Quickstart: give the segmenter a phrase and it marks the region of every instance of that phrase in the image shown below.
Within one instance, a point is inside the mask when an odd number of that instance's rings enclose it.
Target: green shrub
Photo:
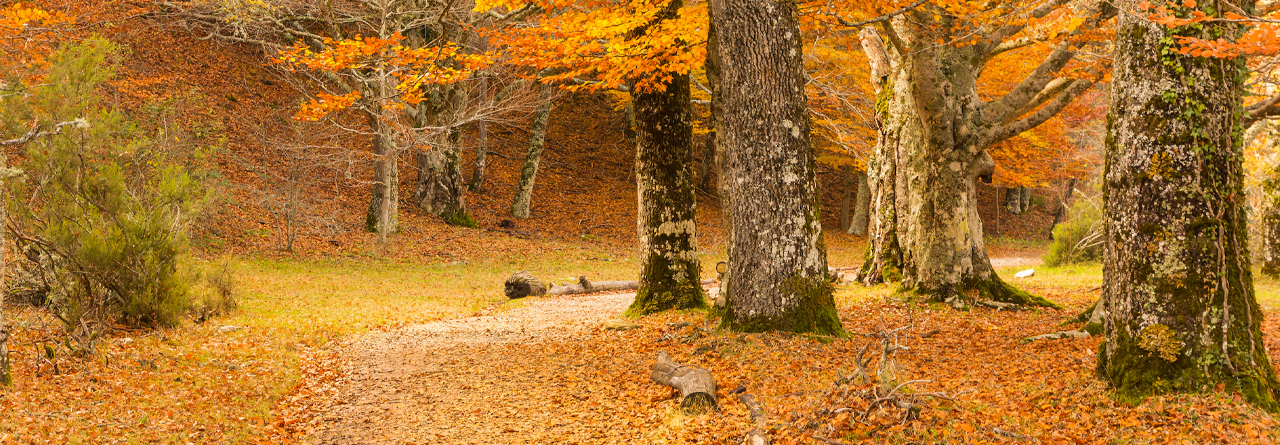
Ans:
[[[229,262],[221,262],[208,270],[195,273],[196,279],[192,280],[196,285],[193,290],[195,295],[193,302],[192,314],[195,321],[201,323],[212,317],[227,314],[236,309],[237,281]]]
[[[198,179],[188,174],[186,163],[200,158],[197,153],[174,146],[154,119],[143,127],[101,103],[97,88],[113,75],[112,61],[119,48],[104,39],[89,39],[80,44],[68,45],[50,57],[45,87],[33,88],[30,96],[2,104],[18,120],[41,122],[47,128],[57,128],[57,134],[27,144],[24,164],[25,180],[10,181],[10,207],[18,243],[46,283],[50,283],[49,305],[70,330],[90,338],[103,326],[118,322],[137,327],[171,326],[178,323],[191,307],[188,282],[177,272],[188,251],[188,225],[208,194]]]
[[[1068,221],[1058,224],[1052,229],[1053,241],[1043,259],[1045,265],[1050,267],[1059,265],[1098,261],[1102,255],[1103,227],[1102,212],[1093,202],[1085,197],[1081,197],[1074,203],[1070,212],[1071,217]]]

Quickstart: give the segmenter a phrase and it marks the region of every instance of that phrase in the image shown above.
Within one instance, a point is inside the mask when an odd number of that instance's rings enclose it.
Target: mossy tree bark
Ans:
[[[533,190],[540,161],[544,146],[547,126],[552,105],[551,96],[555,87],[547,83],[540,83],[536,109],[534,117],[531,140],[526,155],[525,163],[522,169],[518,188],[511,209],[512,215],[518,219],[529,219],[530,211]]]
[[[1274,278],[1280,277],[1280,165],[1269,169],[1267,178],[1262,182],[1262,203],[1259,210],[1260,215],[1259,220],[1261,238],[1261,245],[1262,273]]]
[[[429,99],[419,104],[413,114],[415,119],[414,128],[415,134],[424,135],[426,140],[414,155],[418,172],[413,202],[424,211],[442,218],[448,224],[476,228],[476,223],[467,210],[465,200],[466,188],[462,174],[461,149],[462,126],[469,103],[469,88],[464,84],[441,86],[430,94]]]
[[[482,118],[477,123],[477,142],[475,163],[472,177],[468,185],[468,189],[472,191],[483,191],[485,179],[485,172],[487,165],[488,137],[489,137],[488,120]],[[489,100],[488,95],[488,79],[482,78],[478,80],[478,95],[481,101],[487,102]]]
[[[857,187],[853,205],[854,205],[853,215],[847,230],[849,234],[860,236],[866,235],[869,222],[869,213],[871,198],[868,176],[867,172],[859,172],[855,174]]]
[[[366,106],[366,116],[373,134],[374,174],[365,224],[366,230],[377,234],[379,244],[385,244],[388,234],[398,231],[398,200],[399,178],[398,162],[401,152],[397,143],[398,135],[394,127],[389,124],[380,105],[371,100]],[[373,80],[371,85],[367,84],[365,97],[380,97],[387,88],[380,80]]]
[[[869,218],[867,230],[867,247],[865,260],[857,275],[857,280],[868,285],[901,280],[900,268],[902,257],[897,238],[897,196],[900,185],[897,172],[899,146],[904,136],[909,144],[919,132],[918,120],[902,119],[904,109],[893,115],[889,110],[890,104],[899,96],[894,93],[892,81],[894,75],[904,73],[904,69],[894,70],[883,41],[872,28],[864,28],[858,35],[871,64],[871,82],[877,93],[875,121],[877,126],[877,143],[868,161],[867,177],[869,194],[869,210],[872,214]],[[893,116],[900,117],[890,122]]]
[[[703,308],[707,303],[700,284],[701,269],[697,254],[695,174],[693,163],[693,134],[690,104],[690,79],[688,74],[674,74],[670,82],[651,89],[632,88],[632,100],[636,117],[636,166],[638,209],[637,225],[642,258],[638,290],[634,301],[627,310],[628,316],[639,316],[674,309]],[[672,0],[655,21],[673,19],[683,2],[679,0]]]
[[[1059,77],[1058,73],[1075,55],[1076,47],[1065,41],[1052,50],[1035,70],[1005,95],[986,102],[977,93],[978,78],[991,58],[1010,49],[1005,40],[1024,29],[1022,25],[982,25],[975,34],[983,36],[974,44],[936,44],[956,41],[974,30],[949,23],[956,18],[934,5],[924,4],[878,26],[888,36],[888,47],[882,51],[889,67],[882,71],[883,87],[877,97],[877,111],[883,119],[871,180],[873,208],[880,212],[872,226],[867,259],[859,278],[869,284],[892,278],[899,271],[904,287],[928,299],[946,301],[954,298],[987,299],[1008,303],[1051,306],[1055,304],[1007,285],[995,273],[984,249],[982,225],[977,212],[976,178],[990,173],[994,166],[987,147],[1035,127],[1048,120],[1093,84],[1090,80]],[[1097,28],[1102,20],[1112,17],[1114,9],[1099,3],[1076,33]],[[1038,18],[1047,15],[1063,3],[1047,2],[1030,13]],[[864,39],[864,48],[882,43],[878,37]],[[893,204],[875,200],[886,198],[891,187]]]
[[[1265,348],[1260,327],[1263,315],[1255,299],[1247,245],[1247,223],[1243,200],[1242,145],[1239,140],[1245,115],[1240,99],[1248,72],[1243,59],[1215,59],[1181,56],[1167,44],[1176,36],[1231,39],[1241,34],[1243,28],[1231,23],[1207,23],[1191,28],[1166,29],[1135,13],[1124,13],[1118,26],[1104,178],[1106,230],[1103,298],[1107,315],[1106,340],[1099,352],[1098,371],[1122,400],[1138,401],[1150,394],[1204,391],[1222,382],[1265,410],[1280,410],[1278,384]],[[1208,16],[1221,16],[1211,2],[1199,6]],[[1128,0],[1119,6],[1122,11],[1136,11],[1136,1]],[[1246,0],[1238,5],[1251,12],[1255,2]],[[1192,12],[1190,8],[1178,8],[1183,15]]]
[[[729,207],[732,214],[732,245],[728,276],[731,284],[721,325],[735,331],[767,331],[776,330],[843,335],[828,278],[817,191],[815,154],[811,143],[797,5],[791,1],[712,0],[710,6],[716,37],[721,113],[716,117],[717,141],[725,148],[727,164],[725,172],[733,189]]]

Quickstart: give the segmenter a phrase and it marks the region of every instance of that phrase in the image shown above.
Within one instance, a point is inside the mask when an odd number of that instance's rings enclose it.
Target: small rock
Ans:
[[[625,331],[633,329],[640,328],[641,326],[637,324],[624,320],[609,320],[604,323],[604,328],[612,330]]]
[[[227,333],[237,331],[245,328],[242,326],[229,325],[223,326],[218,328],[218,331],[222,333]]]
[[[1035,275],[1035,269],[1026,269],[1015,274],[1014,278],[1026,278],[1031,277]]]
[[[124,337],[119,339],[118,338],[118,343],[122,345],[126,345],[133,342],[135,340],[129,337]]]

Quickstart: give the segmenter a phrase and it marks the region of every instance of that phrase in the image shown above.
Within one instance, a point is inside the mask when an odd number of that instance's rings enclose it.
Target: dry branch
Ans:
[[[748,431],[744,439],[744,444],[749,445],[769,445],[771,441],[769,437],[766,433],[767,427],[766,416],[762,406],[755,399],[752,395],[743,393],[739,397],[739,401],[745,405],[749,410],[749,418],[754,428]]]
[[[514,299],[529,296],[556,295],[570,295],[599,292],[638,289],[639,281],[605,281],[593,282],[580,275],[576,283],[557,285],[553,283],[545,284],[539,280],[527,271],[519,271],[505,281],[505,295],[509,298]],[[700,282],[701,286],[714,284],[716,280],[708,279]]]

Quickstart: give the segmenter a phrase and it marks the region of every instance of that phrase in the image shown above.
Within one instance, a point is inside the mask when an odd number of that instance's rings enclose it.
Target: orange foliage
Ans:
[[[1280,21],[1275,20],[1280,12],[1274,9],[1268,13],[1258,16],[1246,16],[1237,8],[1237,12],[1227,11],[1212,16],[1197,8],[1198,4],[1195,0],[1170,1],[1157,7],[1146,0],[1138,4],[1138,9],[1149,12],[1148,18],[1156,23],[1172,28],[1203,24],[1228,22],[1253,26],[1245,34],[1234,39],[1221,38],[1210,40],[1193,37],[1176,36],[1176,40],[1182,47],[1178,49],[1181,54],[1202,57],[1228,58],[1246,56],[1267,56],[1280,54]]]
[[[351,70],[385,73],[398,82],[395,87],[403,102],[412,105],[422,101],[426,92],[425,87],[455,83],[467,79],[472,73],[489,65],[492,61],[492,54],[464,54],[456,43],[449,43],[435,47],[410,47],[402,44],[403,37],[398,33],[387,39],[357,36],[353,38],[340,40],[326,39],[324,51],[316,52],[300,42],[282,52],[273,62],[287,67],[292,71],[300,68],[315,71],[337,72]],[[295,117],[304,120],[317,120],[332,112],[350,107],[360,96],[357,91],[341,96],[323,94],[307,103]]]

